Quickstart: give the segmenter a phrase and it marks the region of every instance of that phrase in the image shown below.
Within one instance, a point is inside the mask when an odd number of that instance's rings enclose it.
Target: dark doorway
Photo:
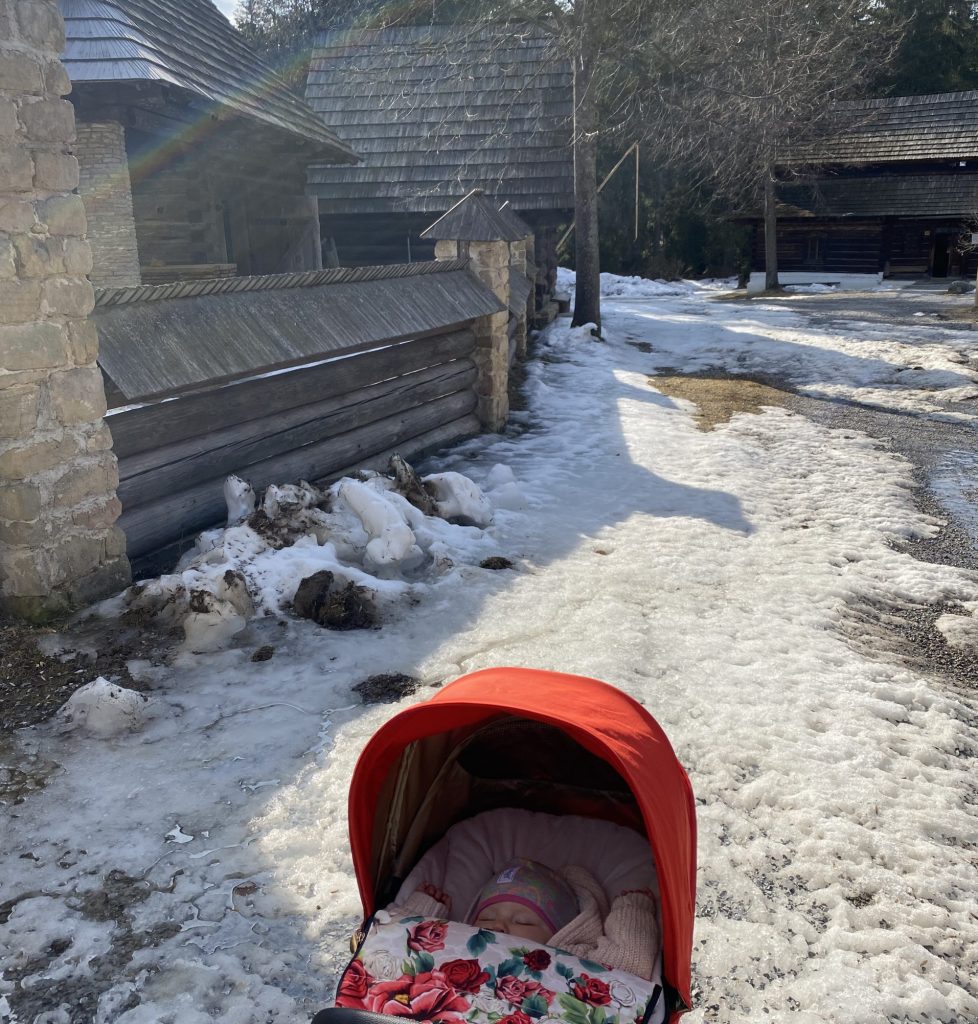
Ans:
[[[946,235],[937,235],[934,239],[933,249],[932,270],[932,276],[936,278],[943,278],[947,277],[949,268],[950,248],[950,238]]]

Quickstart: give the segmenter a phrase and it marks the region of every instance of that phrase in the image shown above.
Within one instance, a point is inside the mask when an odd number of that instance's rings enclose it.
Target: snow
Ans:
[[[838,286],[829,284],[811,283],[813,284],[789,284],[784,287],[784,291],[791,293],[806,294],[820,294],[829,293],[838,290]]]
[[[728,290],[736,287],[736,279],[709,279],[668,281],[660,279],[654,280],[633,276],[625,276],[602,272],[600,276],[600,290],[603,297],[649,298],[667,296],[687,296],[709,291]],[[557,291],[573,292],[576,286],[576,272],[562,267],[557,270]]]
[[[486,527],[492,522],[492,504],[473,482],[461,474],[453,472],[431,474],[425,480],[432,488],[436,501],[439,514],[448,520],[463,520],[467,526]],[[512,482],[511,471],[506,482]]]
[[[228,511],[228,526],[234,526],[241,522],[255,511],[257,499],[251,484],[233,475],[227,478],[224,485],[224,496]]]
[[[328,509],[294,500],[284,519],[305,534],[280,549],[246,525],[209,533],[179,571],[142,592],[179,623],[195,589],[233,607],[238,585],[219,586],[229,569],[245,576],[256,613],[224,650],[142,668],[155,710],[143,729],[105,742],[44,727],[18,733],[9,756],[19,763],[54,765],[44,787],[10,808],[0,903],[20,896],[0,930],[7,1015],[22,1024],[25,992],[49,996],[46,1011],[63,1014],[87,983],[97,988],[99,1023],[301,1024],[329,1001],[360,911],[346,831],[346,796],[353,765],[366,740],[395,708],[355,702],[349,687],[375,672],[405,672],[422,681],[416,701],[464,672],[505,663],[579,673],[609,681],[643,701],[669,734],[696,792],[700,836],[693,1024],[767,1020],[822,1024],[978,1020],[978,900],[975,887],[977,708],[973,693],[874,653],[888,634],[853,642],[853,609],[894,603],[955,609],[939,628],[963,643],[978,605],[978,575],[967,570],[918,560],[908,542],[935,535],[941,524],[916,508],[912,468],[884,445],[852,429],[831,429],[780,407],[738,414],[707,433],[697,428],[690,402],[667,396],[649,380],[658,369],[718,369],[783,376],[802,392],[971,424],[976,381],[961,333],[924,325],[895,329],[881,323],[812,324],[802,312],[759,303],[746,307],[684,295],[607,303],[602,342],[561,325],[549,330],[527,368],[526,408],[508,434],[475,439],[439,457],[432,471],[464,474],[492,506],[492,522],[477,528],[424,516],[375,478],[331,490]],[[380,630],[337,633],[282,616],[300,578],[326,567],[389,598]],[[963,523],[967,475],[961,462],[945,474],[948,516]],[[90,901],[124,880],[134,893],[109,920],[91,918]],[[477,566],[489,554],[505,555],[518,571],[493,573]],[[413,564],[398,515],[424,558]],[[250,661],[261,643],[275,647],[271,661]]]
[[[57,713],[64,731],[80,730],[94,737],[107,738],[140,729],[146,720],[146,698],[138,692],[114,684],[100,677],[76,690]]]

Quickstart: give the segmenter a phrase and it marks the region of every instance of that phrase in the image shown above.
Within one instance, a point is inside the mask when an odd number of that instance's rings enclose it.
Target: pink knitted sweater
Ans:
[[[575,891],[580,911],[574,919],[551,937],[547,944],[564,950],[580,958],[590,959],[648,980],[652,977],[660,947],[660,940],[654,896],[648,889],[618,894],[609,907],[603,888],[585,868],[570,865],[558,871]],[[392,917],[405,916],[448,917],[451,908],[419,890],[402,903],[386,908]]]

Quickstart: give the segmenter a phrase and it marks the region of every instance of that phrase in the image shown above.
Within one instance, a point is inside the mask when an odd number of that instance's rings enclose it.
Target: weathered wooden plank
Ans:
[[[423,370],[335,398],[254,420],[139,454],[120,461],[118,496],[127,510],[217,477],[243,472],[244,467],[327,439],[473,386],[478,372],[470,359],[464,359]]]
[[[323,478],[345,466],[352,465],[474,412],[477,395],[471,390],[464,390],[413,409],[409,409],[328,440],[241,469],[240,473],[258,489],[274,482]],[[126,535],[129,556],[139,557],[221,521],[226,512],[223,494],[224,477],[220,476],[167,498],[123,511],[118,523]]]
[[[469,271],[451,273],[424,273],[415,278],[394,276],[375,280],[352,280],[327,286],[192,296],[204,283],[183,283],[178,287],[190,296],[145,303],[99,307],[94,319],[100,338],[99,362],[131,402],[186,394],[191,389],[214,386],[327,358],[371,350],[394,342],[463,329],[482,316],[494,314],[501,308],[499,298]]]
[[[361,469],[384,470],[392,454],[396,452],[406,459],[414,461],[467,438],[477,435],[483,429],[477,416],[470,414],[399,443],[396,448],[390,448],[354,465],[348,466],[328,475],[321,483],[328,483]],[[193,542],[187,537],[132,558],[133,577],[137,579],[158,575],[169,570]]]
[[[110,415],[107,420],[113,437],[115,452],[120,459],[157,447],[163,441],[171,443],[293,408],[298,405],[337,396],[432,365],[469,356],[475,348],[474,335],[468,329],[414,340],[345,358],[339,358],[266,376],[259,377]]]
[[[483,430],[482,424],[475,414],[465,416],[398,444],[366,459],[330,474],[325,478],[325,482],[331,482],[341,477],[350,475],[358,470],[369,469],[384,471],[392,455],[396,453],[408,460],[417,460],[466,438],[473,437]]]

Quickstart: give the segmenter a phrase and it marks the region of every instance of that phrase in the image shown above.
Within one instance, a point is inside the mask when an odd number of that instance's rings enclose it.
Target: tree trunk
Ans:
[[[579,50],[574,61],[574,93],[575,113],[574,136],[575,210],[576,223],[575,236],[576,289],[572,327],[594,322],[600,330],[600,277],[597,180],[597,122],[593,56],[586,19],[582,19]]]
[[[765,289],[771,290],[780,288],[778,272],[776,194],[774,172],[768,171],[765,176],[764,209],[765,253]]]

